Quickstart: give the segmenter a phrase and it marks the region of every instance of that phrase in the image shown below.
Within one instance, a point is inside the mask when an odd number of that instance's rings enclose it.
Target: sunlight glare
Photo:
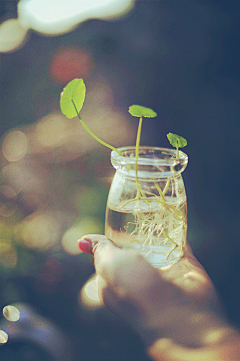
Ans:
[[[60,34],[70,31],[80,23],[86,20],[95,18],[100,19],[114,19],[127,13],[133,6],[135,0],[55,0],[21,0],[18,4],[18,13],[20,22],[25,27],[32,28],[32,29],[44,34],[49,34],[53,35]]]

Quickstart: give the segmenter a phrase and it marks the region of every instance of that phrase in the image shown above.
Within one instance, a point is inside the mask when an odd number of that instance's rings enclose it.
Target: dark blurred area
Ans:
[[[231,322],[240,328],[240,286],[239,282],[240,264],[240,149],[240,101],[240,2],[232,0],[141,0],[127,14],[115,20],[87,20],[68,33],[55,36],[45,36],[31,29],[24,44],[17,49],[1,53],[0,96],[1,133],[0,244],[0,307],[17,303],[25,316],[13,325],[2,319],[0,327],[9,334],[9,341],[0,347],[0,361],[26,360],[63,360],[68,361],[116,360],[148,360],[138,337],[125,323],[104,309],[87,308],[81,304],[79,296],[82,287],[94,272],[93,259],[77,249],[76,240],[87,233],[103,233],[106,201],[113,171],[110,162],[110,151],[97,144],[84,130],[77,119],[69,120],[60,114],[59,97],[64,86],[73,78],[82,77],[86,83],[87,95],[81,115],[94,133],[116,147],[134,144],[137,124],[128,113],[128,107],[133,104],[140,104],[154,109],[158,115],[157,120],[144,121],[141,144],[168,147],[167,132],[183,135],[189,141],[185,151],[189,157],[189,164],[183,175],[188,199],[188,238],[196,256],[206,269],[217,288]],[[0,22],[17,17],[17,1],[0,1]]]

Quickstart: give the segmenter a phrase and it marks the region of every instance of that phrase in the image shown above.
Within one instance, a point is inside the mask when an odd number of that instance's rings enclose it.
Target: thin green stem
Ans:
[[[141,135],[141,131],[143,118],[141,117],[140,116],[138,127],[136,142],[136,154],[135,152],[136,162],[137,162],[139,155],[139,148]]]
[[[72,101],[72,102],[76,111],[78,117],[81,123],[89,134],[97,141],[103,145],[115,151],[121,156],[123,156],[123,154],[117,149],[103,141],[94,134],[87,126],[81,118],[78,112],[75,104],[73,100]]]
[[[141,134],[142,123],[143,119],[144,118],[140,117],[138,127],[136,142],[135,153],[136,162],[135,163],[136,180],[137,190],[137,197],[140,197],[141,191],[141,186],[138,180],[138,175],[137,177],[138,170],[138,166],[139,150]]]
[[[136,162],[135,163],[136,180],[137,192],[137,196],[136,196],[139,200],[142,196],[142,198],[147,198],[143,191],[137,175],[138,171],[138,167],[139,151],[140,142],[142,125],[143,119],[143,117],[140,117],[138,127],[136,142],[135,153]],[[149,204],[148,200],[145,200],[148,206],[150,207],[150,202]]]
[[[170,250],[166,256],[166,259],[167,261],[170,255],[178,246],[178,244],[175,244],[171,250]]]

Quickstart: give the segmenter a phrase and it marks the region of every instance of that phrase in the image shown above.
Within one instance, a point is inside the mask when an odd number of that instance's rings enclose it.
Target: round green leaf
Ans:
[[[72,119],[72,118],[77,116],[77,112],[78,112],[79,113],[82,108],[85,98],[86,88],[83,79],[78,79],[76,78],[69,82],[65,88],[64,88],[60,98],[60,107],[62,112],[67,118]],[[73,101],[77,109],[77,111],[76,110],[73,104]]]
[[[152,110],[153,109],[148,108],[138,105],[134,105],[130,106],[128,111],[132,116],[137,117],[153,118],[157,116],[157,113]]]
[[[167,137],[169,141],[172,146],[177,148],[178,147],[182,148],[186,146],[187,144],[187,140],[184,138],[178,135],[172,133],[168,133],[167,136]]]

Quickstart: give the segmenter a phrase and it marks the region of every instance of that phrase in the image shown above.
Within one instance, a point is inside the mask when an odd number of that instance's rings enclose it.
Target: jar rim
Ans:
[[[178,159],[176,156],[177,151],[174,149],[149,146],[139,146],[139,155],[137,163],[138,167],[138,177],[148,177],[154,178],[171,177],[176,176],[182,173],[185,169],[188,163],[188,156],[180,150],[179,151]],[[111,162],[115,169],[122,172],[132,176],[136,175],[135,170],[136,163],[135,152],[135,146],[124,146],[117,149],[123,154],[121,155],[117,152],[113,150],[111,153]]]
[[[180,150],[179,151],[179,155],[176,159],[176,149],[172,148],[167,148],[151,146],[140,146],[139,151],[138,164],[146,165],[150,164],[159,165],[170,166],[174,165],[175,166],[180,163],[188,163],[188,158],[187,154]],[[135,164],[136,160],[135,156],[133,156],[136,146],[126,146],[122,147],[116,149],[122,153],[122,156],[114,150],[111,153],[111,159],[119,163],[124,164],[124,163],[129,164]],[[155,157],[148,157],[152,154]],[[143,158],[143,152],[145,153]]]

